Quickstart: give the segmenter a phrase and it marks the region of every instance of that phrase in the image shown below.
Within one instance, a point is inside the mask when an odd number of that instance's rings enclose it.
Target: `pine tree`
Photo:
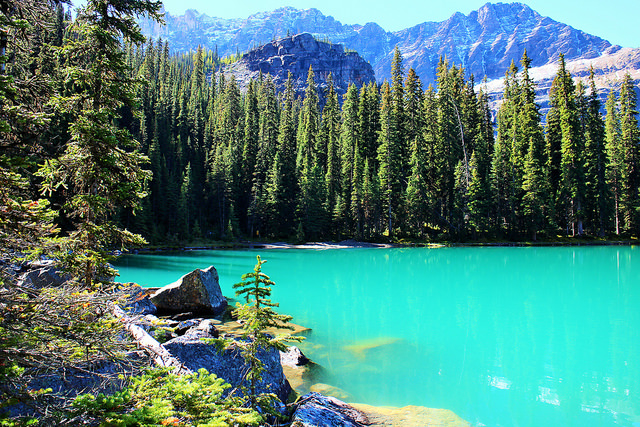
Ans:
[[[264,364],[259,357],[259,352],[270,349],[285,351],[287,342],[296,341],[301,341],[301,338],[286,334],[281,334],[273,337],[266,332],[267,328],[292,329],[288,324],[293,317],[276,313],[273,309],[279,305],[270,301],[271,289],[275,284],[267,275],[262,272],[262,266],[265,262],[258,256],[254,271],[243,275],[240,282],[233,285],[237,297],[244,298],[245,304],[237,303],[234,313],[243,323],[243,341],[234,341],[235,345],[240,346],[242,356],[249,368],[245,378],[249,383],[249,392],[250,406],[255,410],[259,408],[273,413],[273,395],[260,396],[257,392],[257,386],[265,370]]]
[[[319,100],[312,66],[308,69],[307,83],[303,105],[300,114],[301,119],[298,126],[299,135],[297,147],[297,170],[299,175],[303,175],[306,171],[310,171],[316,158],[316,148],[319,130],[319,119],[318,104]]]
[[[455,66],[449,67],[448,62],[441,58],[437,68],[437,123],[438,127],[436,157],[438,161],[437,181],[435,185],[437,194],[437,216],[440,224],[448,230],[458,231],[453,222],[456,195],[454,191],[456,169],[459,162],[464,159],[464,131],[460,109],[460,101],[463,84],[462,72]],[[468,186],[467,182],[469,177],[465,166],[464,177],[464,185]]]
[[[408,180],[406,192],[407,221],[412,231],[420,236],[424,234],[424,226],[427,222],[430,209],[430,200],[428,192],[429,166],[429,158],[428,147],[434,143],[432,134],[427,131],[425,121],[429,116],[420,81],[415,75],[415,71],[411,69],[407,77],[406,88],[407,134],[410,145],[410,174]],[[431,92],[426,96],[432,96]]]
[[[395,129],[397,122],[394,118],[391,88],[386,81],[382,87],[382,99],[380,109],[381,130],[379,136],[379,143],[377,161],[379,166],[378,177],[380,184],[380,193],[383,209],[383,217],[389,237],[393,237],[397,216],[401,208],[404,189],[402,185],[402,151],[401,142]]]
[[[239,215],[247,220],[241,222],[246,231],[251,232],[253,227],[251,215],[247,215],[250,207],[254,203],[254,199],[258,195],[252,192],[256,175],[256,169],[259,147],[259,115],[258,98],[255,90],[254,81],[250,81],[244,101],[245,112],[244,121],[244,134],[242,158],[242,165],[239,207],[240,210]]]
[[[518,106],[520,99],[520,84],[517,77],[518,69],[513,61],[505,76],[505,86],[503,96],[503,102],[500,107],[497,117],[498,125],[496,142],[492,160],[491,175],[495,223],[498,232],[506,225],[507,233],[511,232],[515,224],[516,218],[516,204],[521,186],[516,185],[516,171],[513,166],[515,159],[513,147],[516,140]],[[522,169],[518,169],[521,174]]]
[[[469,224],[476,238],[479,233],[483,234],[489,231],[490,222],[491,194],[490,173],[492,152],[494,143],[493,136],[493,128],[491,120],[491,112],[489,108],[489,102],[488,95],[481,88],[478,95],[477,109],[478,119],[474,150],[471,156],[469,167],[471,172],[471,178],[469,186],[468,195]]]
[[[522,187],[523,192],[521,206],[525,227],[531,235],[533,240],[537,240],[537,233],[544,225],[545,197],[548,191],[545,182],[544,162],[545,164],[544,150],[545,144],[539,109],[535,101],[535,85],[529,75],[529,70],[531,61],[525,52],[521,61],[522,67],[521,89],[518,122],[521,129],[519,136],[528,144],[524,151],[525,157],[523,166]]]
[[[305,97],[300,115],[301,119],[299,125],[297,168],[300,177],[299,188],[298,213],[304,236],[314,239],[318,238],[326,227],[325,198],[326,198],[323,165],[327,154],[319,152],[319,148],[323,145],[320,141],[319,128],[318,96],[312,68],[310,67],[308,75]]]
[[[352,83],[344,96],[344,100],[342,110],[342,122],[340,130],[340,143],[341,181],[340,186],[341,192],[338,206],[337,219],[338,222],[344,230],[351,230],[351,225],[349,222],[351,207],[351,196],[353,189],[354,176],[353,172],[355,156],[355,150],[359,140],[358,129],[358,105],[359,97],[357,87]]]
[[[271,76],[267,75],[261,82],[258,95],[259,113],[258,149],[251,191],[251,203],[249,207],[250,236],[264,234],[268,216],[268,202],[267,181],[270,169],[276,153],[278,141],[278,107],[274,84]]]

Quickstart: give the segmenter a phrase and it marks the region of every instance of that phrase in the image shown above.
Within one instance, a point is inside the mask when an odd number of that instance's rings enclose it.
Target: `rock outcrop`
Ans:
[[[211,266],[204,270],[198,269],[182,277],[177,281],[171,284],[165,286],[151,295],[151,300],[159,311],[172,312],[187,312],[217,314],[222,313],[225,309],[227,305],[226,299],[222,294],[219,283],[218,273],[214,267]]]
[[[299,96],[303,96],[307,83],[308,72],[312,67],[321,102],[328,87],[328,78],[331,73],[336,92],[340,95],[344,94],[351,83],[359,87],[375,81],[375,76],[372,66],[357,53],[352,51],[345,51],[342,45],[319,41],[314,38],[311,34],[303,33],[273,41],[254,49],[243,55],[242,59],[223,69],[225,74],[230,74],[234,75],[241,89],[245,89],[251,79],[257,80],[261,73],[265,75],[270,74],[278,91],[283,90],[290,72],[294,82],[294,88]]]
[[[215,346],[204,342],[198,337],[189,334],[167,341],[163,346],[188,369],[194,372],[201,368],[222,378],[234,387],[241,385],[248,387],[249,385],[244,378],[248,368],[241,355],[239,347],[232,345],[223,351],[218,351]],[[265,369],[257,388],[257,393],[274,393],[284,402],[292,390],[283,372],[280,362],[280,354],[276,349],[260,350],[257,355],[264,364]]]

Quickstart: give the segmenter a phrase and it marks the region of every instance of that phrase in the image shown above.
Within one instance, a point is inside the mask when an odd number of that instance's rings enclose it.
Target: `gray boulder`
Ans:
[[[298,399],[298,406],[293,416],[291,427],[322,427],[331,426],[358,427],[371,424],[364,414],[344,402],[332,397],[327,397],[315,392],[311,392]]]
[[[194,372],[202,368],[224,380],[234,387],[242,385],[249,388],[249,383],[244,378],[248,368],[242,357],[238,346],[232,345],[225,350],[219,352],[214,345],[207,344],[197,337],[188,334],[166,342],[163,346],[187,368]],[[258,356],[265,366],[262,380],[258,384],[257,393],[274,393],[284,402],[292,390],[284,374],[280,361],[280,355],[277,349],[260,350]]]
[[[46,261],[39,261],[31,264],[32,269],[20,275],[18,279],[18,284],[25,287],[40,289],[46,287],[58,287],[63,285],[70,277],[54,266],[54,261]]]
[[[181,312],[190,311],[196,313],[207,313],[218,314],[223,312],[227,305],[226,299],[222,294],[219,283],[218,273],[214,267],[211,266],[204,270],[198,269],[182,277],[177,281],[158,290],[151,296],[151,300],[156,307],[161,311],[176,312]]]

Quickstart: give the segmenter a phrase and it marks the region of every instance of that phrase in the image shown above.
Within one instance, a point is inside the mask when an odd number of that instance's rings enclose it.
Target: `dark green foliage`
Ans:
[[[61,243],[61,254],[68,269],[88,288],[110,276],[113,271],[106,265],[110,257],[106,248],[114,244],[144,244],[142,237],[121,228],[113,221],[112,212],[117,208],[137,210],[143,194],[144,183],[149,176],[141,167],[148,160],[138,150],[138,143],[129,131],[117,125],[116,120],[122,107],[136,109],[135,88],[137,80],[125,77],[130,73],[121,44],[121,40],[139,44],[145,40],[133,18],[139,15],[146,15],[159,20],[160,2],[146,0],[112,4],[104,0],[90,0],[80,13],[71,29],[76,37],[66,42],[59,52],[65,63],[64,82],[70,89],[69,94],[56,96],[53,102],[58,112],[72,117],[69,127],[70,138],[60,158],[49,162],[39,172],[45,179],[45,189],[50,194],[61,187],[68,188],[65,209],[74,223],[74,228]]]
[[[294,117],[294,94],[291,73],[286,86],[280,120],[278,139],[278,148],[269,174],[267,190],[268,194],[269,230],[273,235],[293,235],[296,203],[298,188],[296,169],[296,133]]]
[[[605,107],[606,108],[605,137],[606,150],[608,157],[608,161],[606,165],[606,177],[613,203],[614,228],[616,236],[620,234],[620,223],[621,219],[620,208],[620,203],[622,188],[622,178],[621,174],[624,161],[624,154],[621,145],[621,133],[617,99],[615,94],[612,90],[608,96]]]
[[[57,61],[52,54],[52,46],[59,47],[68,42],[61,38],[68,24],[56,2],[4,1],[0,10],[0,135],[0,231],[2,264],[0,271],[0,413],[10,405],[22,404],[45,425],[57,425],[69,402],[64,396],[54,395],[50,389],[33,389],[29,383],[44,373],[83,371],[91,372],[97,361],[123,361],[123,350],[128,349],[128,343],[120,337],[121,327],[110,314],[110,308],[118,297],[99,293],[90,293],[71,285],[38,289],[22,285],[17,279],[14,268],[28,255],[53,254],[55,241],[45,240],[59,231],[53,224],[54,214],[48,201],[39,199],[40,183],[35,174],[40,163],[55,162],[52,157],[69,135],[66,129],[68,118],[44,113],[46,106],[63,90],[71,92],[72,88],[64,86]],[[94,99],[88,97],[84,106],[89,110],[95,106],[106,110],[101,114],[108,115],[115,103],[93,104]],[[28,420],[5,419],[3,413],[2,425],[28,425],[36,423]],[[115,197],[126,198],[127,181],[120,187],[112,188]],[[99,253],[106,249],[98,238],[92,252]],[[65,202],[66,194],[55,193],[54,203]],[[84,198],[87,204],[97,200],[98,196]],[[99,166],[87,161],[83,167],[90,168]],[[8,57],[13,57],[12,66],[6,67]],[[110,128],[118,138],[121,130]],[[120,29],[121,20],[112,24]],[[77,126],[91,126],[85,122]]]

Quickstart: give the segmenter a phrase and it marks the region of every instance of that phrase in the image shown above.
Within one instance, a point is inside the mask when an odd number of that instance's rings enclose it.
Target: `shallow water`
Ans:
[[[307,355],[325,368],[321,382],[341,388],[352,397],[349,401],[391,406],[416,405],[450,409],[475,426],[640,426],[640,247],[594,247],[474,248],[329,249],[325,250],[296,249],[201,251],[125,256],[117,264],[123,281],[134,281],[147,286],[162,286],[197,268],[216,266],[224,295],[233,296],[232,285],[253,268],[257,254],[268,261],[262,268],[276,283],[271,299],[280,303],[280,311],[294,316],[294,322],[314,329],[302,347]]]

